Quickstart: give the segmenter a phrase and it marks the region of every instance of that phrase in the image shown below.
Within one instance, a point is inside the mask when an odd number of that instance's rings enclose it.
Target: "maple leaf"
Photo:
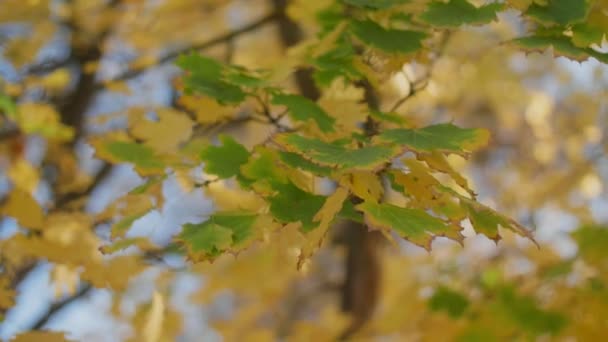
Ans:
[[[331,132],[335,130],[334,125],[335,119],[330,116],[317,104],[311,100],[299,95],[287,94],[274,94],[271,102],[276,105],[285,105],[289,111],[289,114],[292,119],[297,121],[306,122],[310,120],[314,121],[321,131],[326,132]]]
[[[286,148],[288,151],[296,153],[308,160],[316,164],[344,170],[350,169],[365,170],[373,170],[381,166],[399,153],[400,149],[396,146],[380,146],[376,145],[366,146],[359,148],[350,148],[338,142],[329,143],[315,138],[309,138],[296,134],[283,134],[275,137],[275,141]]]
[[[305,260],[311,256],[321,245],[332,223],[338,214],[342,209],[344,201],[346,200],[349,194],[349,191],[339,186],[334,193],[327,197],[320,210],[314,215],[313,220],[315,222],[319,222],[317,227],[306,234],[306,242],[303,246],[299,257],[298,266],[300,268]]]
[[[441,286],[435,290],[433,296],[429,299],[428,304],[431,309],[435,311],[443,310],[447,312],[451,317],[456,318],[461,317],[470,304],[468,299],[460,293],[452,290],[448,288]]]
[[[205,222],[197,224],[185,224],[178,238],[186,248],[191,259],[195,261],[212,260],[232,247],[236,247],[238,251],[246,242],[256,236],[255,232],[257,215],[255,214],[240,212],[215,213]]]
[[[553,49],[553,53],[558,56],[564,56],[577,61],[584,61],[591,57],[593,57],[605,63],[608,63],[608,53],[602,53],[590,48],[584,48],[576,46],[571,40],[571,39],[565,36],[542,36],[529,36],[515,39],[510,42],[526,51],[535,51],[542,52],[550,47]]]
[[[192,132],[193,122],[184,113],[166,108],[161,108],[155,111],[159,119],[156,121],[148,120],[144,112],[135,112],[131,115],[129,124],[131,133],[134,137],[143,140],[145,144],[160,153],[165,153],[175,151],[181,143],[188,140]]]
[[[492,21],[496,19],[496,12],[503,10],[503,5],[498,3],[493,3],[477,7],[473,5],[467,0],[449,0],[448,3],[435,1],[429,4],[427,10],[419,16],[426,23],[441,27],[457,27],[466,24],[484,24]]]
[[[542,5],[534,2],[527,8],[526,15],[542,22],[561,24],[562,25],[570,24],[584,20],[586,18],[589,8],[589,1],[583,0],[547,0],[546,4]]]
[[[42,209],[36,200],[28,193],[19,189],[14,189],[9,195],[6,203],[2,206],[1,210],[2,214],[15,218],[18,224],[24,227],[36,230],[42,229],[44,221],[44,214]]]
[[[430,251],[432,240],[437,236],[444,236],[458,240],[463,238],[460,233],[461,227],[452,225],[430,215],[424,211],[419,209],[404,208],[385,203],[377,203],[366,201],[356,206],[356,208],[364,213],[365,221],[371,228],[388,231],[393,230],[401,236],[409,241]]]
[[[300,222],[302,226],[302,230],[306,232],[314,229],[317,225],[313,220],[314,215],[321,209],[325,201],[325,197],[307,192],[289,182],[285,184],[276,185],[275,189],[278,193],[269,199],[271,213],[279,222],[286,223],[293,223]]]
[[[392,53],[399,53],[406,54],[415,52],[422,48],[422,42],[428,35],[422,32],[407,30],[386,29],[374,22],[369,20],[363,21],[352,20],[350,26],[351,30],[353,34],[367,45],[371,46],[385,52]]]
[[[237,142],[230,136],[223,135],[219,137],[221,144],[220,146],[214,146],[210,145],[206,147],[201,151],[200,156],[205,163],[205,171],[211,174],[215,174],[221,178],[227,178],[238,175],[240,166],[246,163],[249,158],[250,153],[242,145]]]
[[[459,154],[465,154],[476,150],[486,145],[489,139],[489,132],[484,129],[464,129],[451,124],[439,124],[417,129],[392,129],[384,131],[373,139],[378,142],[389,142],[404,145],[415,151],[424,152],[430,152],[434,151],[447,152]]]

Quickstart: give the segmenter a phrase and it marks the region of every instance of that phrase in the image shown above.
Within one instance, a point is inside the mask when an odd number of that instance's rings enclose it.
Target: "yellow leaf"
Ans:
[[[114,92],[123,93],[127,95],[131,95],[132,94],[131,89],[127,83],[123,81],[110,81],[112,82],[108,82],[104,83],[104,87],[105,86],[107,90]]]
[[[365,200],[376,202],[380,199],[384,192],[384,188],[379,178],[375,173],[366,171],[357,171],[350,174],[350,177],[346,177],[342,179],[341,184],[350,189],[350,191],[358,197]]]
[[[115,257],[104,263],[96,263],[87,265],[81,275],[82,279],[86,280],[98,288],[108,288],[117,291],[124,291],[127,287],[132,277],[134,277],[145,269],[145,265],[140,260],[138,256],[130,255],[123,255]]]
[[[74,133],[71,127],[63,125],[60,121],[60,116],[54,108],[47,104],[29,102],[19,104],[18,107],[17,123],[25,133],[32,134],[39,134],[47,138],[64,141],[72,139]]]
[[[31,332],[22,333],[11,339],[11,342],[38,342],[42,341],[47,342],[66,342],[71,340],[66,339],[64,333],[60,332],[31,331]]]
[[[58,298],[65,294],[70,295],[74,294],[76,292],[79,281],[79,273],[76,268],[61,264],[57,264],[53,269],[52,274],[52,278],[54,283],[55,297]]]
[[[344,128],[337,130],[333,137],[343,137],[357,131],[361,130],[361,123],[365,121],[368,115],[368,108],[364,100],[364,90],[351,85],[347,85],[343,79],[336,79],[324,93],[318,103],[328,114],[336,119],[336,124]]]
[[[234,118],[237,113],[238,107],[221,105],[217,101],[209,97],[205,97],[189,95],[185,95],[178,98],[178,103],[187,110],[195,113],[196,121],[201,124],[206,125],[228,120]]]
[[[346,200],[349,194],[348,190],[342,187],[338,187],[332,195],[328,196],[324,204],[319,211],[313,216],[313,221],[319,222],[319,226],[306,235],[306,241],[302,248],[298,264],[299,269],[305,260],[311,257],[314,252],[320,247],[328,230],[336,215],[342,209],[344,201]]]
[[[11,165],[7,173],[9,178],[13,183],[16,187],[30,194],[33,194],[38,186],[39,180],[39,176],[36,168],[33,167],[26,159],[20,158],[15,162]]]
[[[257,212],[267,205],[263,199],[254,192],[242,190],[241,188],[235,187],[229,187],[222,183],[218,182],[213,182],[206,187],[205,190],[206,195],[212,198],[218,209],[224,211],[236,211],[243,210]]]
[[[434,195],[433,187],[440,183],[431,175],[431,171],[427,166],[420,162],[412,159],[407,159],[404,162],[409,169],[407,173],[398,172],[398,171],[393,172],[395,182],[405,188],[405,193],[410,196],[416,199],[416,203],[420,206],[426,208],[431,207],[435,204],[433,201],[435,196]]]
[[[66,88],[69,85],[71,77],[70,72],[65,68],[61,68],[55,70],[42,78],[37,82],[46,89],[51,92],[59,92]]]
[[[167,152],[173,152],[178,148],[179,144],[189,139],[191,135],[194,123],[184,113],[168,108],[162,108],[155,111],[158,117],[158,121],[154,121],[147,119],[143,111],[133,111],[130,120],[130,132],[137,138],[144,140],[145,144],[157,151],[162,153]]]
[[[467,179],[465,178],[451,166],[446,157],[442,154],[438,152],[434,152],[430,154],[418,154],[418,158],[426,162],[432,169],[448,174],[456,183],[470,194],[474,198],[476,195],[474,191],[470,189]]]
[[[162,330],[162,326],[164,317],[165,306],[163,298],[161,294],[156,291],[154,291],[151,307],[148,313],[146,322],[143,329],[143,335],[144,341],[151,342],[158,342],[160,339]]]
[[[10,278],[2,276],[0,279],[0,309],[8,309],[14,305],[14,298],[16,293],[14,289],[12,288]],[[0,321],[3,319],[0,317]]]
[[[15,218],[20,226],[37,230],[42,229],[44,220],[44,214],[38,203],[36,201],[29,193],[17,188],[12,191],[9,195],[6,203],[2,208],[2,214]]]

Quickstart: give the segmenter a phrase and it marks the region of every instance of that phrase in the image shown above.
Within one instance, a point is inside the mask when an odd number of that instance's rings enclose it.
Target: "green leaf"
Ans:
[[[413,150],[420,152],[430,152],[435,151],[455,153],[466,153],[474,151],[486,145],[489,139],[489,132],[484,129],[464,129],[451,124],[438,124],[419,129],[397,129],[387,130],[383,132],[375,138],[376,141],[404,145]]]
[[[332,173],[332,169],[328,167],[320,166],[308,160],[296,153],[281,151],[280,150],[279,154],[281,161],[287,165],[293,168],[298,168],[304,171],[310,172],[313,174],[321,176],[328,176]]]
[[[399,53],[406,54],[415,52],[422,48],[422,42],[427,36],[425,33],[407,30],[387,29],[370,20],[362,21],[353,20],[350,24],[351,32],[359,39],[367,45],[378,49],[388,53]]]
[[[411,0],[341,0],[346,4],[366,9],[374,9],[372,10],[386,9],[391,7],[409,2]]]
[[[590,57],[593,57],[605,63],[608,63],[608,54],[603,54],[589,48],[583,48],[575,46],[568,37],[562,36],[529,36],[516,39],[512,41],[513,44],[527,51],[535,51],[542,52],[551,46],[555,55],[564,56],[577,61],[582,61],[586,60]]]
[[[370,227],[377,229],[382,229],[387,231],[394,230],[402,237],[415,244],[429,250],[431,249],[431,242],[437,236],[444,236],[449,237],[454,236],[454,229],[460,231],[461,227],[452,226],[438,218],[431,216],[423,210],[399,207],[391,204],[381,203],[365,202],[356,206],[357,209],[363,211],[364,215],[365,221]]]
[[[190,73],[184,79],[185,88],[187,92],[201,93],[211,97],[222,103],[229,103],[233,104],[242,102],[245,98],[247,94],[238,86],[225,81],[222,77],[226,74],[224,66],[220,63],[210,58],[204,57],[193,53],[193,54],[180,56],[177,61],[177,65]],[[235,80],[234,75],[231,80]]]
[[[375,119],[378,120],[387,122],[399,125],[403,125],[407,122],[405,118],[398,114],[393,112],[384,112],[372,110],[371,112],[370,110],[370,116]]]
[[[257,88],[267,86],[267,81],[255,74],[245,68],[235,65],[231,65],[226,67],[224,79],[229,82],[236,85],[243,87],[253,88]]]
[[[250,154],[247,149],[237,142],[232,137],[225,135],[221,135],[219,138],[222,144],[221,146],[206,146],[201,152],[200,157],[205,163],[205,170],[207,173],[214,174],[222,178],[229,178],[236,175],[240,172],[240,166],[247,162]]]
[[[500,290],[499,296],[500,304],[500,311],[504,314],[522,329],[534,335],[540,335],[546,333],[557,333],[565,326],[567,322],[565,318],[560,314],[542,309],[538,307],[533,298],[519,295],[510,287],[505,287]]]
[[[355,81],[362,78],[361,74],[353,64],[355,52],[351,42],[346,39],[340,39],[335,43],[335,47],[331,50],[313,59],[311,63],[317,68],[314,73],[313,77],[318,84],[324,87],[330,86],[333,80],[339,77],[343,77],[347,80]]]
[[[208,259],[213,259],[233,246],[241,244],[253,235],[253,228],[257,215],[245,213],[219,213],[210,217],[207,221],[197,224],[185,224],[182,231],[179,235],[179,240],[186,248],[190,258],[196,261],[200,261]]]
[[[572,233],[572,236],[578,244],[579,252],[583,259],[593,264],[597,264],[603,262],[607,266],[606,262],[608,254],[608,228],[597,225],[586,225],[581,227]]]
[[[535,2],[529,7],[525,13],[528,16],[545,23],[565,25],[571,24],[582,21],[586,18],[589,8],[589,4],[587,0],[548,0],[546,5],[541,5]]]
[[[441,27],[456,27],[467,24],[483,24],[488,23],[496,19],[496,12],[502,10],[503,5],[499,3],[493,3],[486,5],[476,7],[466,0],[451,0],[446,3],[436,1],[430,4],[427,9],[420,17],[423,21],[434,26]]]
[[[445,311],[453,318],[457,318],[461,316],[465,311],[469,305],[469,300],[463,295],[457,292],[453,291],[446,287],[440,286],[435,291],[433,295],[429,300],[428,304],[430,308],[434,311]]]
[[[492,209],[472,200],[461,198],[461,201],[466,202],[471,223],[476,232],[483,234],[492,240],[497,241],[501,238],[497,227],[501,227],[512,231],[519,235],[527,237],[535,243],[531,232],[513,220],[497,212]]]
[[[335,142],[331,143],[314,138],[309,138],[295,134],[282,134],[275,137],[275,141],[288,150],[298,154],[304,158],[318,165],[342,169],[373,170],[381,166],[388,161],[401,152],[396,146],[367,146],[354,149]]]
[[[600,28],[592,26],[586,23],[580,23],[582,24],[577,24],[572,27],[572,41],[575,46],[580,47],[586,47],[594,43],[601,44],[602,39],[606,33]]]
[[[140,170],[152,172],[160,172],[164,171],[165,165],[160,160],[160,159],[151,148],[137,143],[120,141],[106,141],[103,145],[104,152],[105,152],[116,162],[128,162],[133,164]]]
[[[240,183],[244,188],[251,188],[255,184],[258,191],[263,189],[267,191],[274,189],[276,184],[287,182],[287,176],[284,169],[280,167],[279,160],[278,151],[274,149],[259,146],[256,147],[254,156],[245,164],[241,168],[242,177],[238,178]]]
[[[291,118],[297,121],[306,122],[309,120],[313,120],[322,132],[334,132],[334,127],[335,119],[327,114],[324,110],[313,101],[302,96],[289,94],[275,94],[271,102],[276,105],[285,105],[288,109]]]
[[[0,113],[4,113],[10,118],[14,119],[14,117],[17,111],[17,107],[16,106],[10,97],[4,94],[0,93]]]
[[[359,223],[364,224],[364,218],[362,213],[356,210],[355,205],[350,201],[345,201],[343,205],[342,209],[337,215],[340,219],[344,219]]]
[[[302,226],[301,229],[305,232],[312,230],[318,226],[318,222],[313,222],[313,218],[325,203],[326,197],[310,193],[302,190],[290,182],[289,183],[277,185],[277,194],[270,199],[270,212],[275,218],[282,223],[301,222]]]

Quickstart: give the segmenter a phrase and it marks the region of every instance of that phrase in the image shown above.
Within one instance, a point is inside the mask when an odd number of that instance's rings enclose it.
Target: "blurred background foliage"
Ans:
[[[58,333],[30,332],[15,339],[28,341],[73,339],[91,341],[144,340],[275,340],[282,337],[293,341],[334,340],[349,324],[349,318],[339,311],[339,285],[344,273],[345,252],[340,247],[324,248],[299,272],[295,266],[297,256],[289,252],[290,235],[277,237],[233,256],[224,254],[213,263],[190,264],[169,250],[160,256],[152,246],[164,246],[185,222],[197,222],[218,207],[228,208],[246,195],[216,183],[204,189],[197,184],[206,180],[182,170],[147,184],[129,165],[114,166],[94,158],[95,137],[105,132],[129,133],[156,149],[171,151],[184,142],[195,154],[201,144],[219,133],[231,133],[248,147],[267,138],[272,125],[238,119],[256,104],[247,102],[235,107],[222,106],[210,99],[179,95],[178,69],[172,62],[180,54],[194,50],[248,68],[289,67],[289,60],[308,41],[294,42],[284,22],[297,25],[304,40],[321,30],[315,15],[331,1],[191,0],[3,0],[0,4],[0,154],[0,192],[2,215],[0,226],[0,339],[31,330],[50,330]],[[581,63],[552,55],[551,51],[527,54],[504,42],[520,36],[527,26],[517,11],[507,10],[489,25],[441,31],[432,41],[437,56],[419,55],[382,65],[382,56],[378,57],[381,107],[387,107],[417,89],[395,112],[414,125],[451,121],[467,127],[485,127],[493,133],[490,146],[469,160],[452,155],[448,162],[463,174],[484,203],[509,215],[533,230],[540,247],[507,232],[498,244],[467,229],[464,245],[436,238],[431,254],[404,241],[379,250],[382,280],[374,315],[353,339],[430,341],[553,340],[602,341],[608,324],[608,199],[604,185],[608,179],[607,133],[608,68],[593,58]],[[329,87],[320,101],[327,106],[356,112],[359,94]],[[119,226],[131,247],[113,256],[101,255],[99,247],[122,249],[108,242]],[[160,127],[143,126],[141,117],[151,110],[161,118]],[[45,238],[38,241],[15,237],[24,227]],[[415,11],[427,5],[428,0],[403,1]],[[516,6],[529,6],[532,1],[509,1]],[[608,20],[594,11],[595,21]]]

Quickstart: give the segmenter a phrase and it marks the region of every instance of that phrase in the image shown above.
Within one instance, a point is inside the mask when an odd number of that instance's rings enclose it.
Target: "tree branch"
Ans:
[[[254,31],[262,26],[275,20],[279,16],[275,11],[241,28],[224,34],[207,41],[180,49],[175,50],[165,55],[159,59],[155,65],[157,66],[172,60],[184,53],[194,50],[200,50],[209,48],[219,44],[228,42],[240,35]],[[126,81],[125,80],[131,79],[145,72],[149,68],[143,68],[141,69],[135,69],[129,70],[118,76],[104,82]],[[104,84],[97,84],[97,88],[103,88]]]
[[[54,303],[50,306],[45,314],[32,324],[28,330],[41,330],[49,321],[53,316],[67,306],[75,301],[84,297],[91,292],[93,288],[90,284],[86,284],[80,288],[77,292],[70,296],[58,302]]]
[[[303,32],[299,26],[288,17],[286,12],[287,0],[272,0],[274,7],[277,12],[278,17],[277,25],[278,23],[280,38],[285,48],[290,47],[300,42],[304,37]],[[316,100],[320,97],[320,93],[316,86],[313,78],[311,69],[301,69],[301,68],[295,71],[295,79],[298,87],[302,95],[312,100]]]
[[[64,194],[56,199],[55,206],[57,208],[61,208],[76,200],[83,198],[91,194],[97,187],[100,184],[106,179],[113,169],[112,165],[104,162],[103,166],[100,170],[95,176],[92,182],[83,191],[79,192],[71,192]]]

